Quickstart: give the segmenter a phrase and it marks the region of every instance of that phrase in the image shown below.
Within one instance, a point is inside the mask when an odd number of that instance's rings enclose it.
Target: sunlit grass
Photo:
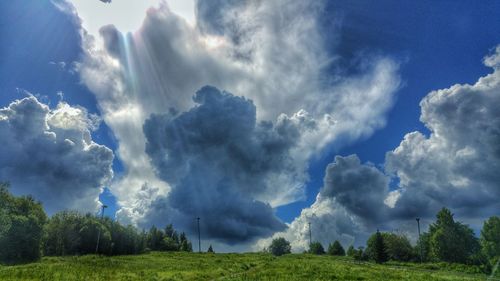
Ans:
[[[102,257],[94,256],[70,257],[54,257],[44,258],[41,262],[24,265],[0,267],[0,280],[151,280],[418,280],[484,280],[488,277],[483,274],[469,274],[461,272],[438,269],[432,266],[426,267],[415,264],[397,264],[379,265],[371,263],[358,263],[348,258],[297,254],[288,255],[277,258],[267,254],[208,254],[186,253],[152,253],[143,255],[133,256]]]

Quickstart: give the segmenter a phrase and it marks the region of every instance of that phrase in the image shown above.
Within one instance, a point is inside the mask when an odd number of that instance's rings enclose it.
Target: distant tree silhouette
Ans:
[[[207,252],[208,253],[214,253],[214,251],[211,244],[210,244],[208,249]]]
[[[335,240],[333,244],[329,244],[328,250],[327,251],[329,255],[341,256],[345,256],[345,251],[344,249],[338,240]]]
[[[291,253],[291,246],[289,241],[282,237],[280,237],[272,240],[270,247],[269,245],[269,250],[273,255],[278,256]]]

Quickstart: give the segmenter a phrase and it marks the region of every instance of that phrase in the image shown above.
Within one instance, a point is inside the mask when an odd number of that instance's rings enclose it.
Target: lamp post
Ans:
[[[99,245],[101,232],[101,228],[99,226],[98,233],[96,247],[95,253],[98,254]],[[108,206],[103,204],[102,206],[101,215],[101,221],[102,221],[104,216],[104,212],[105,208],[109,207]]]
[[[308,222],[309,234],[309,243],[310,241],[309,245],[311,248],[312,240],[311,226],[311,222]]]
[[[201,218],[197,217],[197,224],[198,232],[199,248],[199,253],[201,253],[201,241],[200,226],[200,219]]]
[[[419,243],[420,257],[420,261],[423,262],[422,247],[421,235],[420,228],[420,218],[416,218],[418,230],[418,239]]]

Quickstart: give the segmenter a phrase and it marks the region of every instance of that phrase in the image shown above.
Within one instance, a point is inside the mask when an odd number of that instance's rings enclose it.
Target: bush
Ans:
[[[269,246],[269,250],[273,255],[278,256],[291,253],[291,247],[290,242],[285,239],[281,237],[273,239],[271,245]]]
[[[328,250],[328,254],[330,255],[341,256],[345,256],[345,251],[344,249],[338,240],[337,239],[334,243],[329,245]]]

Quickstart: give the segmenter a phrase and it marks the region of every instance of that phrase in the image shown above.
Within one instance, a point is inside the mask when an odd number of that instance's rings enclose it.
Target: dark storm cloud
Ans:
[[[96,200],[102,186],[113,177],[111,167],[113,157],[112,151],[106,147],[93,142],[89,131],[96,124],[83,108],[75,108],[61,102],[56,109],[51,111],[47,106],[40,102],[35,97],[31,96],[11,103],[8,107],[0,109],[0,133],[3,142],[0,148],[0,180],[10,182],[12,191],[16,194],[30,194],[43,202],[46,209],[49,213],[63,209],[72,208],[84,211],[93,211],[96,206]]]
[[[187,222],[198,215],[203,217],[203,228],[209,238],[220,239],[230,243],[247,240],[268,235],[285,227],[275,216],[271,206],[255,199],[266,194],[275,177],[283,174],[292,178],[298,174],[289,153],[300,137],[299,128],[287,116],[281,116],[275,124],[268,122],[256,123],[256,109],[251,100],[236,96],[209,86],[205,86],[197,92],[193,99],[198,105],[190,110],[179,114],[172,112],[162,115],[152,115],[144,124],[144,132],[147,139],[146,151],[151,158],[159,176],[173,186],[169,198],[170,205],[181,213]]]
[[[369,222],[377,222],[380,218],[385,216],[385,209],[384,200],[387,194],[388,188],[388,177],[372,165],[361,164],[359,158],[355,155],[351,155],[346,157],[336,156],[334,162],[327,166],[324,181],[324,185],[320,192],[320,195],[327,198],[335,198],[337,203],[341,204],[350,212]]]

